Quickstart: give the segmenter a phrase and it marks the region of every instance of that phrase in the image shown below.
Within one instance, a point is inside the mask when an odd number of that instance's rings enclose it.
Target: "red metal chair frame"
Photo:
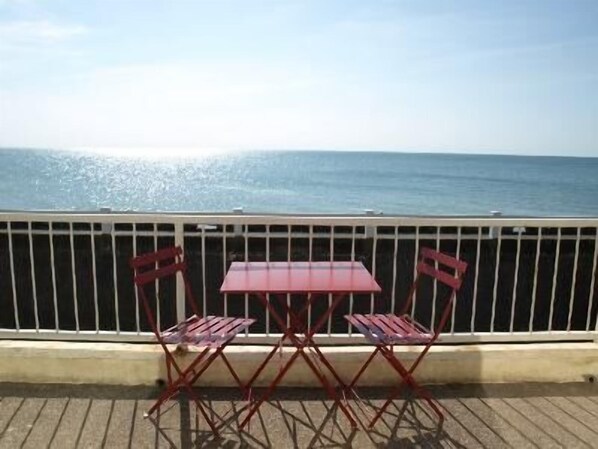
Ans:
[[[400,315],[390,314],[361,314],[346,315],[345,318],[376,347],[347,387],[349,391],[353,391],[357,382],[377,354],[380,353],[400,376],[401,382],[391,390],[389,397],[371,421],[369,427],[373,427],[382,414],[397,396],[405,385],[409,386],[415,394],[426,401],[442,421],[444,417],[437,402],[426,389],[419,385],[412,375],[431,347],[438,339],[450,315],[457,292],[461,286],[463,277],[467,268],[467,263],[455,258],[428,248],[422,248],[420,252],[420,259],[416,267],[416,276]],[[433,331],[420,324],[407,314],[421,280],[423,274],[451,288],[444,300],[446,303],[438,324]],[[394,352],[394,345],[417,345],[425,345],[422,351],[408,369],[399,361]],[[451,269],[455,274],[450,274],[438,268],[442,265]]]
[[[144,416],[147,417],[160,408],[162,404],[176,394],[181,389],[185,389],[214,433],[218,434],[217,428],[193,390],[193,385],[217,357],[221,357],[226,366],[244,394],[245,388],[223,351],[239,332],[243,332],[257,320],[252,319],[230,318],[212,316],[202,317],[197,307],[186,272],[187,265],[182,256],[183,252],[181,247],[177,246],[138,256],[131,259],[130,264],[135,274],[134,280],[150,326],[165,354],[167,371],[167,386],[156,402]],[[186,302],[194,315],[164,331],[159,330],[145,290],[146,285],[167,277],[175,276],[180,273],[184,282]],[[188,367],[182,369],[167,345],[176,344],[178,349],[184,348],[188,345],[203,348]],[[156,302],[159,294],[156,290]]]

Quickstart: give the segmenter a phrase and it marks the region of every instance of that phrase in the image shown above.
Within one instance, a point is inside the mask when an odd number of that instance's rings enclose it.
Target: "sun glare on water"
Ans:
[[[187,147],[183,148],[179,147],[84,147],[74,149],[74,151],[79,151],[89,153],[93,153],[112,157],[157,159],[199,159],[223,155],[229,153],[235,152],[234,150],[230,150],[214,148],[193,148]]]

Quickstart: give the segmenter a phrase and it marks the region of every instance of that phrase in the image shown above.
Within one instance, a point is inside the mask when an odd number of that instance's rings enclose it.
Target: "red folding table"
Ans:
[[[232,262],[220,290],[224,294],[249,294],[253,297],[258,298],[282,330],[283,335],[259,367],[246,386],[248,392],[252,385],[286,339],[290,340],[296,351],[282,367],[263,395],[254,403],[250,405],[248,414],[240,425],[241,429],[246,425],[262,403],[267,399],[299,356],[303,357],[306,363],[318,378],[328,395],[339,407],[347,417],[352,426],[356,426],[356,422],[346,405],[342,403],[334,387],[308,354],[303,350],[308,349],[325,367],[341,387],[346,386],[314,341],[313,337],[327,321],[339,303],[351,293],[362,294],[379,293],[382,289],[361,262]],[[333,296],[328,308],[309,330],[305,322],[307,312],[316,300]],[[305,295],[305,302],[298,313],[291,310],[286,301],[287,294],[298,294]],[[289,323],[278,313],[268,296],[278,302],[289,319]]]

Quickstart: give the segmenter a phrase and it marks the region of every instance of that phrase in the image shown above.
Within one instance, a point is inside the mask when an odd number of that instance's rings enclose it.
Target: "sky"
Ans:
[[[199,152],[217,149],[310,149],[412,151],[598,156],[598,0],[374,1],[329,0],[303,1],[182,1],[124,1],[0,0],[0,147],[79,148],[112,148],[123,153],[144,147],[160,153],[177,147]]]

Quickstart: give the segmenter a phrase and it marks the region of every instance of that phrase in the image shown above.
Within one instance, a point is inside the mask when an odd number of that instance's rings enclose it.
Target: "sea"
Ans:
[[[412,153],[361,151],[237,151],[177,152],[166,149],[147,151],[70,151],[3,148],[0,152],[0,210],[17,210],[96,211],[107,206],[115,211],[156,211],[229,212],[240,207],[247,213],[295,213],[362,214],[367,210],[389,215],[487,215],[494,210],[508,216],[598,216],[598,158]]]

